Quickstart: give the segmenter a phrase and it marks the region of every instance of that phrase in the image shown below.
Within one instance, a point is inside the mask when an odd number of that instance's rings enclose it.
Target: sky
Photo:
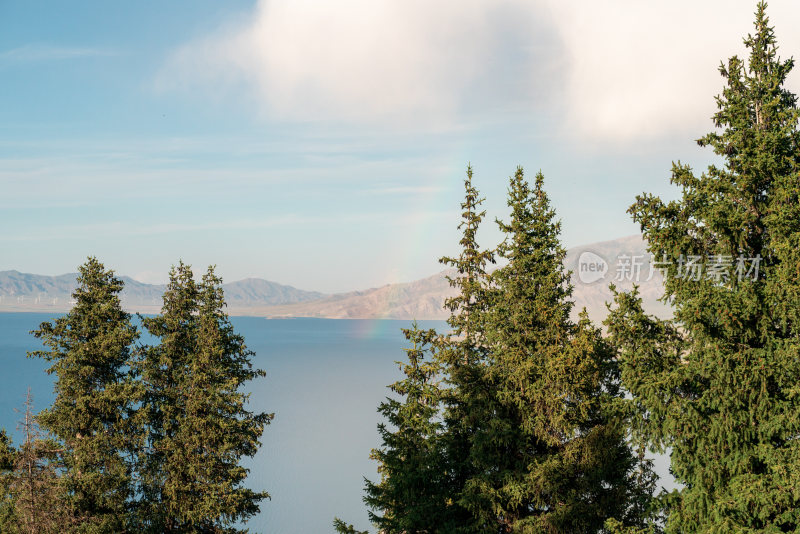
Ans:
[[[671,163],[680,160],[701,171],[714,157],[693,141],[711,130],[716,96],[724,85],[717,69],[722,59],[746,53],[741,39],[751,31],[755,2],[734,0],[611,1],[452,0],[226,1],[211,0],[39,2],[0,0],[0,269],[55,275],[73,271],[91,254],[118,272],[146,282],[165,282],[169,268],[180,259],[202,272],[211,263],[226,281],[257,277],[322,292],[348,291],[421,278],[440,271],[439,256],[458,253],[458,225],[465,169],[470,162],[488,214],[478,240],[489,248],[501,239],[493,219],[506,217],[507,180],[521,164],[530,178],[540,169],[562,226],[563,243],[569,247],[631,235],[639,231],[625,210],[645,190],[672,199],[678,194],[669,184]],[[800,56],[800,3],[784,0],[769,5],[782,57]],[[800,93],[800,75],[792,74],[787,85]]]

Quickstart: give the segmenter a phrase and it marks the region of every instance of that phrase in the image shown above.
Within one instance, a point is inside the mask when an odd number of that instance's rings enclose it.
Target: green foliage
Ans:
[[[360,531],[356,530],[354,526],[346,523],[339,518],[335,518],[333,522],[334,529],[336,533],[343,534],[369,534],[368,531]]]
[[[660,530],[658,526],[653,524],[644,527],[636,526],[626,526],[620,521],[614,518],[609,518],[604,525],[604,532],[607,534],[659,534]]]
[[[16,525],[15,508],[14,500],[11,491],[11,485],[13,481],[15,458],[15,450],[8,435],[4,429],[0,429],[0,532],[4,532],[13,533]]]
[[[78,521],[70,512],[65,494],[61,485],[62,480],[59,474],[63,467],[59,460],[59,448],[57,443],[44,437],[38,425],[37,418],[33,413],[32,396],[28,390],[24,407],[23,418],[19,426],[25,439],[11,457],[11,471],[8,477],[8,492],[13,510],[6,519],[5,533],[54,534],[73,530],[76,525],[82,530],[86,530],[86,522]]]
[[[404,332],[413,345],[407,351],[409,363],[401,366],[407,378],[390,386],[403,400],[389,399],[378,408],[388,423],[379,427],[384,446],[372,454],[380,462],[381,483],[367,483],[366,501],[376,512],[370,516],[382,533],[426,533],[582,532],[658,530],[651,521],[651,498],[656,478],[648,461],[634,454],[626,441],[627,419],[631,411],[620,390],[615,353],[583,312],[577,325],[570,320],[572,286],[563,267],[564,253],[559,241],[559,225],[545,193],[541,173],[531,191],[521,168],[511,179],[508,202],[513,212],[510,224],[499,223],[507,238],[496,252],[507,264],[490,274],[487,267],[495,261],[495,251],[480,250],[475,239],[485,213],[477,211],[482,201],[473,185],[470,167],[465,182],[460,256],[441,260],[456,269],[449,281],[459,292],[447,301],[451,331],[446,337],[414,327]],[[433,361],[423,361],[428,349],[433,353]]]
[[[78,532],[117,533],[126,531],[125,520],[132,491],[130,452],[135,448],[136,433],[131,423],[139,393],[132,372],[132,346],[138,335],[129,315],[122,310],[119,297],[124,284],[93,257],[79,268],[78,286],[73,295],[76,303],[70,312],[51,323],[45,322],[33,334],[42,341],[47,350],[32,352],[31,356],[41,357],[52,364],[47,373],[56,374],[55,389],[56,397],[52,406],[41,413],[38,418],[43,428],[52,434],[60,444],[64,472],[61,480],[79,525]]]
[[[628,525],[641,523],[634,505],[650,495],[653,476],[638,477],[637,470],[646,470],[625,441],[624,406],[619,389],[614,353],[583,312],[577,325],[570,320],[572,286],[563,265],[565,252],[559,241],[560,228],[543,187],[543,176],[539,173],[531,190],[520,167],[510,181],[508,204],[511,209],[511,222],[498,224],[507,237],[497,253],[507,263],[490,274],[483,322],[485,362],[480,376],[490,409],[482,414],[486,419],[472,437],[471,460],[476,472],[466,482],[462,502],[490,532],[599,532],[607,518],[616,517]]]
[[[750,55],[746,63],[735,56],[719,68],[727,84],[717,101],[719,110],[714,117],[715,131],[697,141],[725,161],[722,166],[712,165],[698,178],[686,164],[673,164],[672,182],[681,187],[681,198],[667,203],[651,195],[641,195],[630,210],[643,232],[655,257],[673,262],[665,272],[665,296],[675,307],[674,321],[661,321],[646,316],[636,295],[617,295],[617,304],[607,323],[614,344],[618,347],[624,383],[633,395],[642,416],[641,433],[654,447],[671,447],[672,473],[684,487],[670,498],[668,532],[718,533],[792,532],[800,528],[800,398],[798,384],[800,377],[800,202],[800,137],[796,96],[783,86],[794,61],[778,59],[776,41],[762,2],[757,8],[754,34],[744,40]],[[692,255],[701,258],[707,267],[720,258],[734,258],[728,277],[684,276],[681,262]],[[761,258],[757,275],[737,276],[737,258]]]
[[[369,513],[371,519],[381,532],[390,533],[452,532],[459,520],[460,509],[452,504],[448,471],[444,459],[440,436],[442,424],[438,419],[440,397],[441,393],[435,381],[438,366],[431,360],[426,361],[425,356],[437,336],[434,330],[421,330],[415,325],[403,332],[413,346],[406,350],[408,363],[398,362],[406,378],[388,387],[402,399],[388,398],[378,409],[387,422],[378,425],[383,446],[372,451],[371,458],[378,461],[381,480],[378,484],[366,480],[365,501],[373,511]]]
[[[454,338],[461,338],[461,343],[456,346],[461,353],[449,351],[439,358],[458,366],[462,362],[467,365],[474,360],[474,351],[480,351],[484,331],[482,321],[489,302],[486,298],[487,286],[486,282],[488,265],[495,263],[493,251],[481,249],[477,242],[477,233],[486,211],[478,211],[484,200],[472,183],[473,171],[469,165],[464,183],[465,191],[465,198],[462,204],[462,220],[458,227],[463,233],[460,241],[461,251],[459,257],[443,257],[438,261],[455,269],[457,275],[447,277],[451,287],[457,288],[459,293],[445,301],[445,307],[452,313],[448,321]]]
[[[444,306],[451,312],[448,322],[451,331],[436,341],[435,359],[442,370],[444,385],[441,392],[442,415],[444,428],[441,440],[446,471],[448,475],[451,499],[460,519],[451,532],[483,532],[488,526],[479,521],[465,508],[464,489],[467,482],[475,473],[472,446],[473,438],[490,419],[490,392],[486,390],[483,376],[488,353],[485,341],[485,321],[489,302],[487,298],[489,266],[495,262],[493,250],[481,249],[477,241],[477,233],[486,211],[479,211],[484,200],[472,183],[473,171],[469,166],[464,183],[465,195],[459,227],[462,232],[459,257],[442,257],[439,262],[453,268],[456,274],[448,277],[450,286],[458,290],[456,295],[447,299]]]
[[[142,497],[139,528],[148,532],[241,532],[232,525],[259,512],[258,502],[270,496],[242,486],[249,471],[240,465],[241,457],[252,457],[258,449],[260,436],[273,415],[249,412],[246,408],[249,395],[240,390],[246,382],[264,375],[264,371],[252,369],[252,351],[248,350],[242,337],[235,333],[226,313],[220,278],[210,268],[198,285],[194,280],[191,268],[181,263],[171,271],[161,316],[143,319],[144,326],[160,343],[147,349],[140,367],[145,389],[143,421],[147,434],[147,443],[139,458]]]

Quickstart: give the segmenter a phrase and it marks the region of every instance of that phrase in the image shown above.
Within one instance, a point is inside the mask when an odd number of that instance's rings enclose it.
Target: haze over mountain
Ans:
[[[620,290],[630,290],[636,282],[646,311],[664,317],[670,314],[669,308],[658,301],[663,291],[663,278],[657,270],[650,277],[650,262],[645,243],[639,234],[619,239],[572,248],[567,251],[565,265],[572,273],[574,308],[572,314],[576,316],[584,306],[594,321],[601,321],[607,313],[606,302],[613,300],[609,285],[612,281]],[[367,318],[422,319],[446,319],[449,315],[443,306],[445,299],[455,293],[447,281],[447,275],[455,275],[454,271],[443,271],[430,277],[407,283],[390,284],[377,288],[334,295],[315,301],[271,306],[258,309],[259,315],[274,317]],[[595,280],[586,275],[589,266],[605,263],[605,272]]]
[[[270,318],[291,317],[347,318],[444,319],[449,315],[443,307],[444,299],[454,294],[445,277],[454,271],[444,271],[413,282],[390,284],[380,287],[331,295],[304,290],[257,278],[252,278],[223,284],[229,312],[233,315],[262,316]],[[661,274],[656,270],[651,277],[649,256],[641,236],[637,235],[573,248],[567,251],[565,266],[572,271],[575,305],[574,316],[585,306],[592,320],[599,321],[606,316],[606,303],[613,299],[608,286],[612,282],[623,290],[628,290],[638,282],[645,309],[660,316],[670,315],[668,307],[657,301],[663,290]],[[63,312],[70,309],[76,274],[45,276],[9,271],[0,272],[0,311],[24,311]],[[127,310],[145,313],[158,313],[165,286],[143,283],[122,275],[124,283],[123,303]]]
[[[56,276],[35,275],[13,271],[0,271],[0,311],[51,311],[60,313],[69,310],[72,304],[71,294],[76,286],[77,273],[73,273]],[[320,299],[326,295],[318,292],[306,291],[261,279],[251,278],[223,285],[230,312],[236,315],[251,315],[246,311],[255,306],[267,306],[301,302]],[[158,313],[166,285],[142,283],[127,276],[120,276],[126,285],[122,294],[122,302],[127,310],[144,313]]]

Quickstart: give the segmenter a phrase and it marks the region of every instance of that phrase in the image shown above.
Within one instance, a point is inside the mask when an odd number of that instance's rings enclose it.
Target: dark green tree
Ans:
[[[484,378],[488,349],[485,340],[485,322],[489,304],[487,297],[489,266],[494,263],[494,251],[481,249],[477,241],[477,234],[486,211],[480,209],[484,200],[472,183],[473,171],[469,165],[464,183],[465,197],[462,203],[460,253],[457,257],[442,257],[440,263],[450,266],[454,271],[448,278],[451,287],[458,291],[444,302],[450,313],[448,321],[451,331],[436,341],[435,357],[442,373],[442,415],[444,423],[442,442],[445,469],[455,510],[459,510],[460,519],[451,532],[491,532],[491,525],[476,519],[466,508],[471,504],[466,501],[465,484],[475,474],[476,464],[473,455],[473,438],[491,420],[489,401],[491,395]]]
[[[140,421],[146,437],[145,447],[140,451],[138,462],[140,500],[137,512],[138,529],[144,532],[179,532],[181,519],[180,486],[187,481],[178,477],[187,477],[180,464],[181,444],[174,439],[186,413],[184,385],[185,375],[192,359],[197,335],[198,290],[190,268],[181,263],[170,271],[170,279],[164,294],[161,316],[141,318],[144,327],[158,341],[156,345],[144,347],[144,354],[140,366],[143,388],[143,404]]]
[[[11,492],[11,485],[13,478],[15,451],[10,438],[4,428],[0,430],[0,532],[12,532],[16,522],[14,514],[14,501]]]
[[[29,355],[43,358],[52,364],[47,373],[55,374],[55,399],[52,406],[37,416],[41,426],[61,444],[64,469],[62,481],[73,511],[80,522],[79,531],[103,533],[125,533],[132,488],[132,469],[131,454],[136,445],[132,419],[138,397],[138,387],[131,371],[133,346],[138,334],[127,313],[122,309],[119,295],[124,283],[91,256],[79,269],[78,286],[73,295],[75,303],[70,312],[51,323],[45,322],[33,333],[47,348]]]
[[[572,286],[563,264],[565,252],[559,241],[560,228],[543,187],[543,175],[539,173],[531,190],[521,167],[510,180],[508,204],[511,209],[510,223],[497,222],[506,237],[497,254],[506,263],[491,274],[484,325],[487,360],[482,379],[489,393],[490,415],[473,437],[472,459],[477,469],[465,486],[465,501],[472,513],[495,532],[599,532],[609,517],[630,523],[639,523],[632,506],[651,488],[637,484],[638,459],[625,441],[624,409],[613,352],[583,311],[577,324],[570,319]]]
[[[334,531],[340,534],[369,534],[368,531],[360,531],[356,530],[354,526],[346,523],[339,518],[335,518],[333,522]]]
[[[265,492],[258,492],[242,486],[249,470],[240,464],[243,457],[251,457],[256,453],[263,430],[272,418],[272,414],[254,413],[245,408],[250,395],[241,390],[248,381],[264,375],[262,370],[253,369],[251,360],[254,353],[247,348],[241,335],[236,334],[226,313],[221,281],[211,267],[198,285],[195,281],[190,267],[181,263],[171,271],[161,316],[142,319],[148,331],[160,341],[146,350],[142,370],[145,387],[145,422],[148,440],[140,460],[142,483],[141,529],[152,532],[242,532],[235,525],[258,513],[260,501],[270,496]]]
[[[406,377],[388,387],[400,398],[387,398],[378,408],[386,422],[378,426],[383,446],[372,451],[371,457],[379,463],[380,482],[374,483],[366,480],[366,495],[364,500],[372,510],[368,515],[379,531],[389,534],[436,533],[452,532],[459,523],[459,508],[453,505],[450,492],[450,481],[443,455],[441,438],[442,424],[439,418],[440,390],[436,382],[438,369],[434,361],[426,357],[437,338],[435,330],[420,330],[415,322],[411,329],[402,330],[412,347],[406,350],[408,362],[397,362]]]
[[[800,527],[800,389],[800,151],[796,97],[784,85],[794,61],[778,59],[775,36],[761,1],[756,11],[755,32],[745,39],[749,61],[733,57],[719,69],[727,84],[717,99],[718,111],[714,116],[715,131],[698,140],[699,146],[710,147],[723,164],[710,166],[699,178],[687,164],[673,164],[671,181],[681,187],[680,199],[666,203],[653,195],[640,195],[630,211],[645,235],[651,253],[665,265],[665,298],[674,305],[674,322],[664,323],[644,315],[637,300],[622,295],[607,325],[620,352],[624,382],[644,412],[645,429],[654,447],[671,447],[671,470],[683,488],[672,496],[667,527],[670,532],[714,533],[796,532]]]

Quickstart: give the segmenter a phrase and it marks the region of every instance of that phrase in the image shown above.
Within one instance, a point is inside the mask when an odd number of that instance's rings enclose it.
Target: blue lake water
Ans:
[[[335,515],[363,529],[369,528],[366,509],[361,501],[364,476],[376,479],[375,462],[369,459],[369,450],[379,444],[376,426],[379,421],[376,406],[389,392],[386,386],[401,376],[395,361],[403,359],[406,343],[400,329],[409,326],[409,321],[296,319],[269,320],[238,316],[231,320],[256,355],[253,363],[267,372],[267,377],[251,383],[251,410],[275,412],[275,420],[265,430],[260,451],[247,465],[252,469],[248,486],[269,491],[273,499],[263,502],[261,514],[245,525],[254,533],[306,534],[329,533]],[[49,405],[53,398],[52,378],[46,374],[47,362],[25,357],[26,352],[39,349],[41,345],[29,332],[52,316],[29,313],[0,313],[0,425],[13,433],[27,388],[31,387],[37,411]],[[445,327],[443,322],[419,322],[422,327]]]

